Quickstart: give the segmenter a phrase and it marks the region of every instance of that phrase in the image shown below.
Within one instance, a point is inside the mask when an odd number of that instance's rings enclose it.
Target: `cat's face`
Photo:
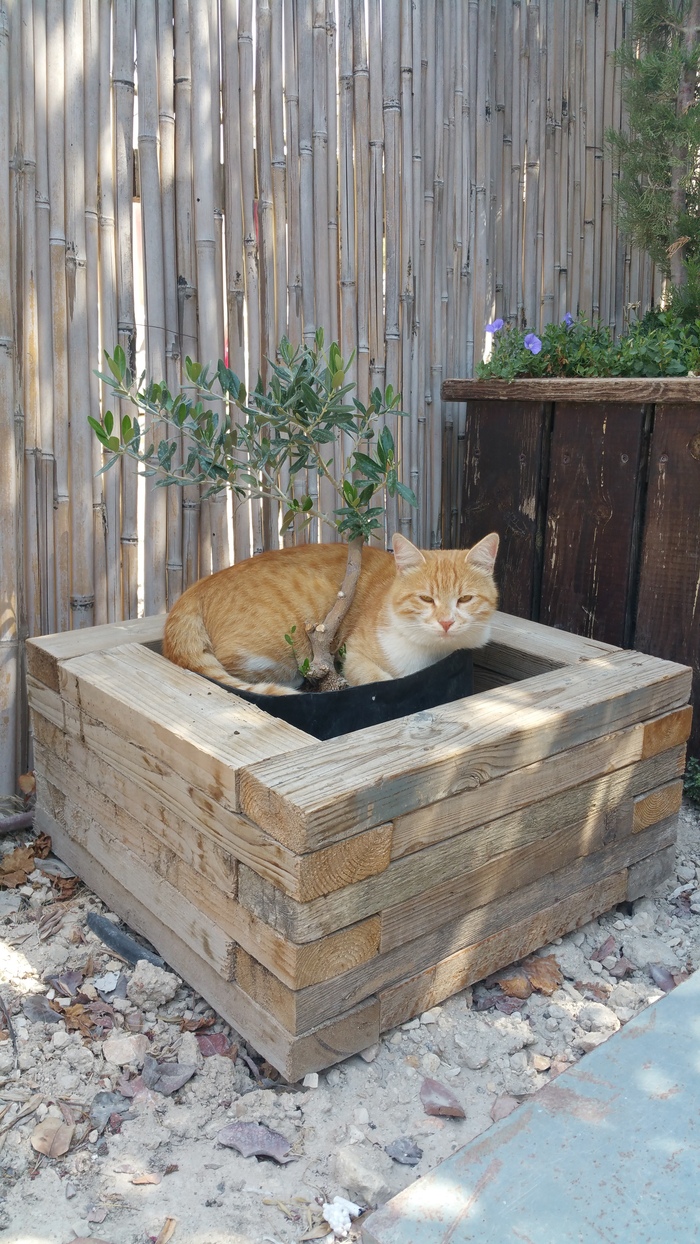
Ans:
[[[392,595],[393,612],[403,632],[415,642],[447,653],[457,648],[478,646],[488,638],[488,625],[498,602],[498,593],[493,577],[493,569],[500,538],[493,532],[469,550],[449,550],[421,551],[397,532],[392,541],[397,572]]]

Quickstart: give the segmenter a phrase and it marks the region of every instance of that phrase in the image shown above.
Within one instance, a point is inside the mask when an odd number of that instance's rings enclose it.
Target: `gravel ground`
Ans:
[[[700,813],[685,803],[680,818],[676,877],[648,898],[620,907],[541,951],[548,994],[536,989],[524,1000],[507,992],[522,989],[523,973],[502,973],[502,986],[481,983],[384,1036],[379,1045],[297,1086],[280,1085],[267,1065],[179,978],[142,962],[134,968],[112,954],[85,923],[90,912],[111,916],[97,898],[82,887],[59,901],[55,884],[37,870],[20,889],[0,891],[0,994],[7,1014],[0,1037],[0,1239],[19,1244],[67,1244],[77,1236],[115,1244],[260,1244],[281,1244],[328,1235],[321,1206],[341,1195],[364,1207],[379,1204],[440,1162],[615,1031],[700,963]],[[265,1156],[243,1156],[217,1139],[223,1128],[256,1122],[284,1136],[292,1161],[280,1165]],[[420,1091],[428,1078],[448,1088],[464,1110],[464,1119],[426,1114]],[[191,1078],[167,1096],[161,1065],[176,1060]],[[402,1138],[416,1165],[401,1165],[385,1151]],[[27,837],[1,842],[4,857]],[[21,895],[19,911],[6,910]]]

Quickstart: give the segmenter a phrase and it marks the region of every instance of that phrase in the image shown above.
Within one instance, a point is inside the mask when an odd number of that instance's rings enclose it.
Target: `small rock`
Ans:
[[[374,1148],[369,1152],[360,1144],[342,1146],[336,1153],[334,1161],[334,1173],[338,1184],[360,1203],[375,1206],[384,1202],[390,1195],[390,1189],[384,1174],[388,1172],[385,1165],[391,1161]]]
[[[65,1186],[65,1195],[67,1199],[73,1199],[77,1194],[78,1188],[72,1183],[68,1181]]]
[[[527,1055],[524,1050],[520,1050],[510,1055],[510,1067],[516,1074],[520,1074],[526,1071],[528,1063]]]
[[[427,1074],[432,1076],[440,1069],[441,1061],[437,1054],[429,1051],[421,1058],[421,1067]]]
[[[595,1032],[589,1032],[574,1041],[574,1045],[584,1053],[590,1052],[608,1039],[609,1033]]]
[[[315,1089],[318,1088],[319,1080],[318,1073],[308,1073],[303,1080],[303,1087]]]
[[[678,966],[678,959],[676,955],[661,938],[651,935],[643,935],[629,930],[623,939],[623,955],[638,968],[644,968],[649,963],[657,963],[667,967],[673,968]]]
[[[420,1018],[415,1018],[405,1023],[401,1026],[403,1031],[408,1031],[416,1029],[420,1027]]]
[[[437,1006],[425,1012],[420,1017],[420,1022],[424,1025],[429,1025],[436,1024],[438,1019],[442,1012],[442,1007]]]
[[[354,1121],[359,1126],[366,1126],[369,1122],[369,1113],[365,1107],[356,1107],[354,1111]]]
[[[694,880],[696,873],[695,867],[693,865],[681,864],[677,868],[677,876],[680,882],[683,883],[689,882]]]
[[[380,1044],[375,1044],[360,1052],[360,1056],[365,1063],[371,1063],[375,1061],[380,1051]],[[393,1034],[397,1036],[400,1038],[399,1034]]]
[[[149,1049],[149,1040],[144,1034],[136,1034],[125,1037],[113,1037],[104,1042],[102,1049],[105,1060],[119,1066],[130,1064],[141,1066]]]
[[[70,1043],[71,1039],[69,1034],[63,1030],[58,1030],[52,1034],[51,1041],[51,1046],[55,1049],[62,1049]]]
[[[601,963],[595,960],[591,960],[589,963],[589,969],[595,974],[601,974],[603,971],[603,967]]]
[[[579,930],[578,930],[572,934],[571,939],[574,945],[578,947],[582,945],[585,940],[585,934]]]
[[[618,1030],[620,1026],[620,1021],[613,1010],[601,1003],[595,1002],[590,1002],[581,1007],[578,1017],[578,1022],[580,1026],[588,1031],[610,1033]]]
[[[551,1060],[550,1058],[540,1054],[532,1054],[532,1065],[535,1071],[540,1072],[548,1070],[551,1065]]]
[[[172,1000],[180,987],[180,979],[173,974],[145,960],[139,960],[127,986],[127,995],[131,1002],[142,1008],[147,1006],[151,1008],[161,1006]]]
[[[97,1130],[98,1129],[94,1129],[89,1132],[88,1137],[88,1142],[93,1144],[97,1141],[99,1134]]]
[[[326,1081],[329,1086],[335,1088],[341,1083],[341,1076],[339,1070],[336,1068],[331,1068],[326,1074]]]
[[[690,910],[695,914],[700,914],[700,888],[691,894],[690,899]]]
[[[608,955],[601,961],[602,965],[605,969],[609,970],[615,966],[617,962],[617,957],[614,955]]]
[[[29,1051],[24,1051],[18,1055],[17,1065],[21,1071],[27,1071],[35,1066],[35,1059]]]

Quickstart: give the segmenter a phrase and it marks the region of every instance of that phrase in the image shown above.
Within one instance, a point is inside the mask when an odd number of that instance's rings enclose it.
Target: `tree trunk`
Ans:
[[[312,662],[305,679],[314,686],[316,691],[326,691],[342,689],[348,685],[345,679],[336,671],[332,649],[333,642],[348,612],[353,601],[361,569],[363,541],[361,537],[356,537],[348,543],[348,554],[345,575],[332,608],[321,623],[308,625],[307,632],[312,649]]]

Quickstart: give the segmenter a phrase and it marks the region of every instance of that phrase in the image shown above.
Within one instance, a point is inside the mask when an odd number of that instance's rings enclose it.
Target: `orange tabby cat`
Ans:
[[[324,619],[335,600],[346,567],[347,549],[343,544],[307,544],[258,555],[197,582],[186,591],[169,614],[165,628],[163,652],[173,662],[233,688],[265,694],[293,694],[303,682],[296,664],[312,653],[304,625]],[[393,555],[365,546],[355,598],[336,639],[336,647],[345,646],[343,674],[351,686],[399,677],[421,670],[459,648],[478,648],[488,640],[491,617],[498,603],[493,568],[499,542],[498,534],[489,534],[470,550],[421,551],[399,533],[393,536]],[[295,626],[295,654],[283,637]]]

